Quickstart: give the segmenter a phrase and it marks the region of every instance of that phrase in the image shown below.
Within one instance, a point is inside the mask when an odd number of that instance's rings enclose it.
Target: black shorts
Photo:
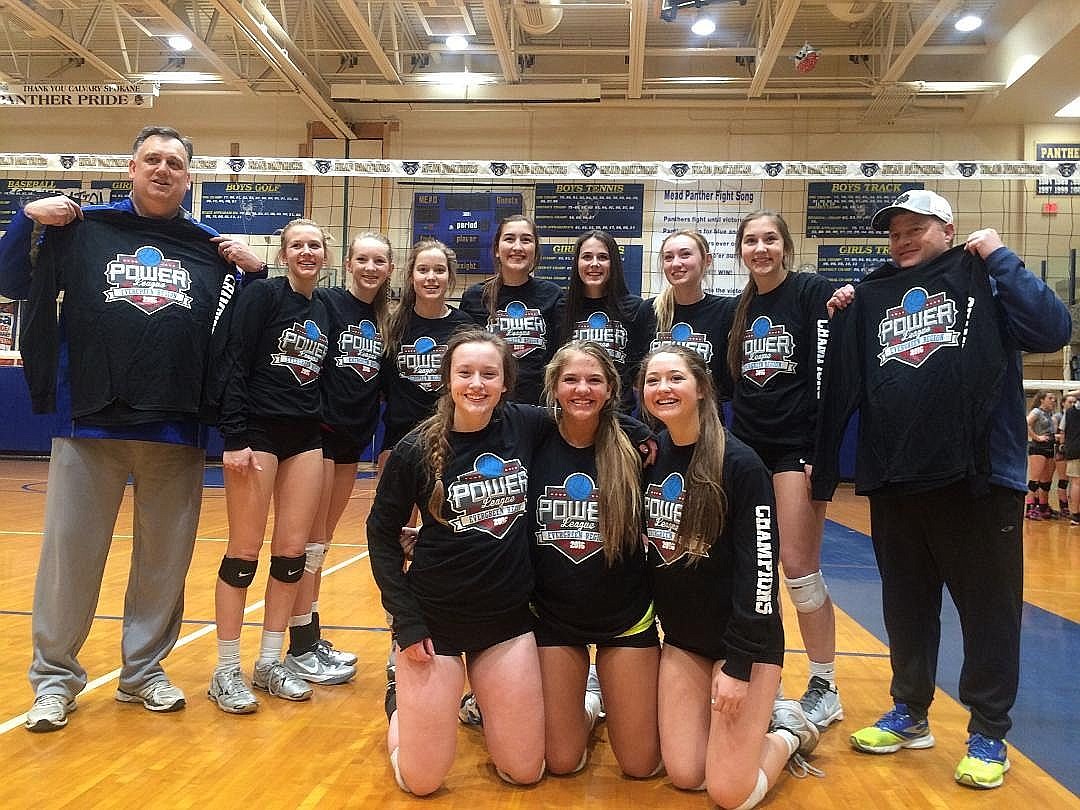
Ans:
[[[593,643],[599,648],[616,647],[639,648],[659,647],[659,635],[655,619],[636,633],[602,636],[586,633],[576,633],[546,621],[538,615],[535,619],[534,632],[538,647],[555,647],[559,646],[584,647]]]
[[[810,455],[809,451],[766,445],[758,445],[753,448],[772,475],[783,472],[804,472],[806,463]]]
[[[1035,455],[1053,459],[1054,457],[1054,442],[1029,442],[1028,447],[1028,456]]]
[[[506,612],[495,619],[484,621],[456,622],[442,617],[435,619],[429,616],[425,617],[435,651],[438,655],[455,656],[482,651],[497,644],[532,631],[534,619],[526,604]]]
[[[319,421],[310,419],[288,419],[255,417],[249,420],[247,428],[242,438],[244,445],[249,447],[254,451],[266,452],[276,456],[280,462],[307,451],[321,449],[322,439]]]
[[[332,460],[336,464],[354,464],[358,462],[362,453],[362,449],[355,439],[353,434],[346,429],[321,425],[322,437],[322,447],[324,459]]]
[[[728,656],[726,648],[722,641],[717,640],[715,644],[711,644],[706,647],[683,643],[679,640],[666,635],[664,639],[664,646],[669,645],[705,658],[714,662],[721,660],[726,660]],[[755,663],[772,664],[783,667],[784,651],[782,644],[778,648],[762,651]]]

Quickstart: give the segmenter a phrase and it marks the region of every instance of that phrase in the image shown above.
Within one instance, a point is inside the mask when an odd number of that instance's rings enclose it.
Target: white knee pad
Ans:
[[[796,578],[785,578],[785,585],[798,613],[811,613],[823,606],[828,596],[828,590],[822,574],[819,570],[805,576]]]
[[[763,770],[759,769],[756,784],[754,788],[745,801],[733,810],[750,810],[758,804],[766,795],[768,788],[767,777]]]
[[[327,548],[325,544],[310,542],[305,547],[306,556],[305,567],[305,572],[312,574],[318,573],[323,566]]]
[[[407,793],[412,793],[411,792],[405,783],[401,775],[398,763],[399,748],[395,748],[390,754],[389,758],[394,772],[395,780],[400,789]]]

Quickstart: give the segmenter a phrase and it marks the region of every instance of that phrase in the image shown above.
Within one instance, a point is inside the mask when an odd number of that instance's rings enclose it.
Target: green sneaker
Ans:
[[[983,789],[990,789],[998,787],[1003,783],[1004,775],[1010,768],[1005,741],[988,737],[978,733],[972,733],[968,740],[968,754],[959,762],[954,775],[955,780],[962,785]]]
[[[883,754],[896,752],[902,748],[922,749],[932,747],[935,741],[931,733],[926,719],[916,720],[909,713],[906,704],[897,703],[894,709],[882,716],[875,724],[856,731],[850,738],[852,746],[856,749],[865,752]]]

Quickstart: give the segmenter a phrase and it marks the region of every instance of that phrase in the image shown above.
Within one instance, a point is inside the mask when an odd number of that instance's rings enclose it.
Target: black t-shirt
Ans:
[[[622,388],[621,398],[624,410],[631,411],[636,403],[634,391],[638,369],[641,360],[648,351],[653,334],[653,321],[643,308],[641,297],[629,295],[615,304],[607,296],[582,300],[582,309],[570,323],[571,327],[564,342],[571,340],[586,340],[594,342],[603,347],[613,361],[619,374]]]
[[[700,301],[687,305],[675,304],[671,330],[660,331],[656,323],[652,299],[645,301],[643,307],[644,316],[650,320],[650,330],[654,333],[650,350],[666,343],[676,343],[693,350],[703,358],[711,371],[718,402],[728,399],[730,395],[729,375],[726,370],[726,348],[727,334],[730,329],[730,319],[725,317],[725,308],[732,299],[706,293]]]

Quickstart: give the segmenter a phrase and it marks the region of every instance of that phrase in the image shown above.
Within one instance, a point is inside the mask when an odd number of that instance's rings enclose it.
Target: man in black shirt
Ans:
[[[147,127],[137,135],[130,164],[131,197],[116,204],[81,207],[64,195],[29,202],[15,218],[0,245],[0,293],[29,300],[22,349],[36,412],[54,409],[57,383],[71,391],[73,422],[69,435],[53,438],[43,539],[33,607],[33,659],[29,674],[36,698],[25,719],[29,731],[46,732],[63,728],[88,677],[76,657],[89,632],[118,512],[129,476],[135,481],[133,544],[123,626],[122,665],[116,699],[159,713],[184,708],[184,693],[170,682],[160,664],[178,639],[183,609],[183,587],[193,549],[200,508],[205,434],[198,420],[212,329],[236,287],[229,261],[257,271],[263,263],[246,248],[195,222],[180,204],[190,185],[191,142],[171,128]],[[56,316],[57,295],[64,290],[60,329]]]

